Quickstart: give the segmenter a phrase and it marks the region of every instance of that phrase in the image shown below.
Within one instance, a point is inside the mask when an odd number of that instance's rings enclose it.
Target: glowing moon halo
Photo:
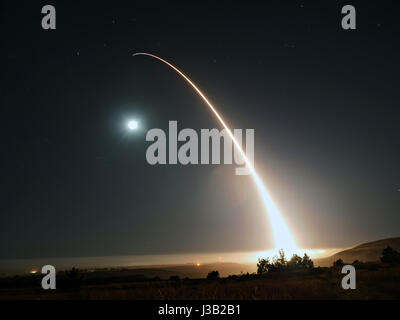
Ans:
[[[136,120],[131,120],[127,123],[127,127],[130,131],[134,131],[137,130],[139,126],[139,122]]]

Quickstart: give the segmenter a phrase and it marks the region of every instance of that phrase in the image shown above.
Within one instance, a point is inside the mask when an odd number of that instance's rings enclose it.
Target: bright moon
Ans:
[[[129,121],[127,125],[129,130],[133,131],[137,129],[138,129],[139,124],[138,121],[134,120],[130,120],[132,121]]]

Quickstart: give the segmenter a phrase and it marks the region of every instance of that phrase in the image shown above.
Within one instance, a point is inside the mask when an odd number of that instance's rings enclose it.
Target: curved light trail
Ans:
[[[259,176],[240,145],[227,125],[220,114],[218,113],[216,109],[201,90],[194,84],[192,80],[176,67],[167,61],[155,55],[148,53],[136,53],[132,56],[147,56],[158,60],[168,66],[181,76],[199,95],[213,112],[219,121],[226,130],[244,160],[252,175],[267,212],[272,226],[274,242],[275,242],[275,249],[284,249],[286,253],[292,254],[301,251],[297,247],[296,243],[290,231],[263,182]]]

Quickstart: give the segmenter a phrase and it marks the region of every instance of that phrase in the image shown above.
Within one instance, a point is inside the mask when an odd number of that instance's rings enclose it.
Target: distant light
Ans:
[[[139,125],[138,121],[134,120],[132,120],[128,122],[127,126],[129,130],[134,131],[138,129]]]
[[[33,270],[29,272],[31,273],[29,274],[35,274],[39,271],[35,270]]]
[[[202,265],[199,263],[197,263],[196,266],[199,267]]]

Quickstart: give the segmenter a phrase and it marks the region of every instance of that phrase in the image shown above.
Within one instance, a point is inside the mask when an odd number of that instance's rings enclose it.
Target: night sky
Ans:
[[[200,86],[233,128],[255,128],[255,167],[270,191],[301,248],[343,247],[400,235],[400,62],[400,4],[382,1],[332,1],[212,2],[196,1],[153,3],[126,1],[51,1],[2,1],[0,5],[0,49],[1,159],[0,258],[22,258],[248,251],[265,250],[273,246],[269,222],[251,176],[235,177],[234,166],[150,166],[146,161],[146,131],[152,128],[168,129],[168,120],[177,120],[179,129],[221,128],[211,112],[183,80],[162,64],[146,57],[131,57],[134,52],[152,52],[176,64]],[[55,5],[57,12],[57,31],[46,31],[41,28],[41,7],[46,4]],[[351,3],[357,8],[357,30],[345,31],[341,28],[341,7]],[[141,120],[141,130],[130,134],[124,126],[131,117]]]

